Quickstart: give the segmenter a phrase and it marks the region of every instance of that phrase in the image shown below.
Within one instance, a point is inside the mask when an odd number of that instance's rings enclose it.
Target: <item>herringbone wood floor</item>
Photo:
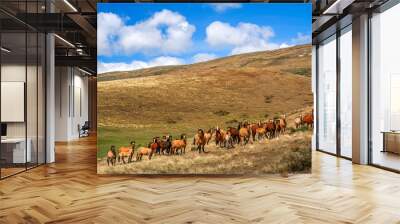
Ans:
[[[317,152],[313,152],[313,173],[284,177],[278,176],[256,177],[175,177],[100,176],[96,175],[96,157],[95,138],[91,137],[78,142],[57,145],[57,163],[40,167],[10,178],[0,181],[0,223],[173,223],[381,223],[400,223],[400,175],[367,166],[353,165],[348,161]]]

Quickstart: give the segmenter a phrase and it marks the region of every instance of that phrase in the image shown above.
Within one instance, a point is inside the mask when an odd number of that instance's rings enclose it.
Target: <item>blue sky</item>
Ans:
[[[236,54],[282,48],[311,42],[311,4],[295,4],[225,3],[216,4],[184,3],[180,4],[150,3],[135,4],[123,3],[98,3],[98,29],[97,33],[98,49],[98,73],[139,69],[156,66],[196,63]]]

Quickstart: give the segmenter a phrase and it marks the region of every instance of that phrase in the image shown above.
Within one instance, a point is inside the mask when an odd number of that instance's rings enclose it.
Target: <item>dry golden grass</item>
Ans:
[[[309,172],[311,167],[311,131],[299,131],[292,134],[283,135],[276,139],[268,140],[261,140],[245,146],[240,146],[236,145],[234,149],[228,149],[216,147],[214,143],[210,143],[206,148],[207,153],[200,154],[196,151],[191,151],[192,146],[190,144],[187,148],[186,154],[182,155],[156,155],[149,161],[147,157],[141,161],[124,164],[118,164],[115,166],[107,166],[105,159],[98,159],[98,173],[101,174],[255,174],[253,175],[276,173],[286,173]]]
[[[98,90],[98,117],[100,127],[153,126],[167,125],[172,126],[177,123],[188,122],[199,124],[220,122],[222,126],[226,121],[236,119],[259,119],[273,116],[312,105],[311,81],[310,74],[296,73],[297,70],[308,71],[311,67],[310,53],[312,48],[307,45],[272,51],[261,52],[238,55],[207,62],[190,65],[143,69],[130,72],[103,74],[99,77]],[[222,116],[217,111],[225,111],[230,114]]]

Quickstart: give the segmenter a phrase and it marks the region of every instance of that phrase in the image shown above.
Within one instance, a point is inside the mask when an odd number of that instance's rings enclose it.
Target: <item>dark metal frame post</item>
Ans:
[[[341,61],[340,54],[340,43],[341,31],[339,27],[338,26],[336,33],[336,154],[341,157],[341,110],[340,106],[341,100],[341,96],[340,98],[341,92],[340,86],[341,78],[341,70],[340,59]]]

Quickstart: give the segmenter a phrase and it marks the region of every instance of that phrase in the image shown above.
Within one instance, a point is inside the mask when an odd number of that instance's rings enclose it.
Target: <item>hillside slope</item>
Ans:
[[[188,121],[193,122],[200,121],[206,118],[218,121],[224,120],[257,119],[276,116],[276,115],[312,105],[311,80],[310,74],[311,66],[311,47],[306,45],[271,51],[244,54],[191,65],[158,67],[127,72],[116,72],[99,75],[98,90],[98,98],[99,126],[125,126],[134,127],[155,124],[171,124]]]

